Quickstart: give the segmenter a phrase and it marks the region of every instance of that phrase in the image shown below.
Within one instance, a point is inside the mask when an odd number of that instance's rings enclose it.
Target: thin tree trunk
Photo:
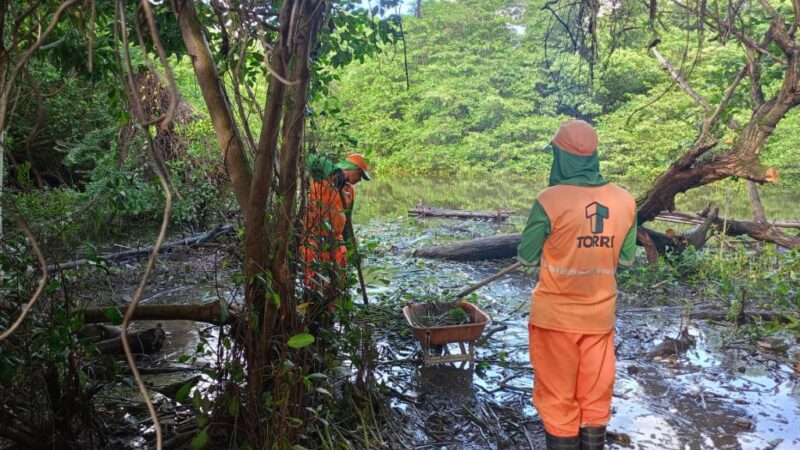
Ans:
[[[754,220],[758,222],[765,222],[767,221],[765,212],[760,197],[756,183],[750,180],[747,180],[747,186],[749,195],[753,209],[754,216]]]
[[[221,145],[226,169],[231,180],[234,192],[245,216],[250,212],[247,207],[249,200],[252,177],[245,151],[224,87],[216,69],[215,63],[196,13],[192,0],[180,0],[176,5],[179,25],[183,39],[192,62],[196,78],[208,110],[218,141]]]

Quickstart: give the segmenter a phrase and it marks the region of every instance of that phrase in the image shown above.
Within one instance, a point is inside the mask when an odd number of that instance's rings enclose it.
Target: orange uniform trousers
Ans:
[[[540,416],[547,432],[555,436],[575,436],[579,434],[579,428],[590,426],[605,426],[609,421],[615,371],[614,330],[604,334],[585,334],[564,332],[542,328],[529,324],[529,347],[531,364],[534,370],[534,381],[532,401]]]

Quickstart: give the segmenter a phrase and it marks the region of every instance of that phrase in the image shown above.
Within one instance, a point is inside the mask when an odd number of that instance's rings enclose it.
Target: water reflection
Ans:
[[[489,177],[481,179],[444,178],[410,176],[382,176],[360,184],[356,210],[356,221],[363,221],[370,218],[393,218],[405,216],[408,209],[420,203],[437,207],[476,210],[494,210],[504,206],[525,216],[538,192],[546,186],[546,178],[518,179],[496,179]],[[685,194],[679,194],[675,200],[678,211],[692,213],[701,211],[709,202],[713,202],[720,207],[721,214],[738,219],[752,218],[752,211],[744,180],[722,182],[692,190]],[[800,192],[780,183],[773,185],[764,185],[759,188],[766,214],[772,220],[800,219]],[[643,195],[650,186],[646,183],[632,183],[620,180],[619,184],[638,196]]]

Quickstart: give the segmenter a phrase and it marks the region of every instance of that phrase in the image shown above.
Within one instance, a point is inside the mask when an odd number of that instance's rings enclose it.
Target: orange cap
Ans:
[[[354,153],[347,156],[346,160],[361,169],[363,173],[363,178],[368,181],[371,179],[368,170],[368,166],[365,159],[363,154],[358,153]]]
[[[598,146],[598,137],[596,132],[591,125],[582,120],[571,120],[561,124],[559,129],[551,142],[555,145],[563,150],[576,155],[583,156],[589,156],[595,153]]]

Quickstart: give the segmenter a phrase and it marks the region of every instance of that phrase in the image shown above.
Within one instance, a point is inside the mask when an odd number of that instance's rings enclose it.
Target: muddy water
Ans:
[[[376,250],[364,261],[370,296],[378,308],[396,312],[388,323],[372,322],[380,346],[375,375],[391,400],[392,410],[403,432],[392,445],[396,448],[486,449],[491,448],[540,448],[543,444],[542,424],[530,402],[532,375],[528,360],[527,311],[533,277],[517,272],[482,289],[472,299],[495,319],[486,331],[505,327],[477,346],[477,366],[471,370],[447,367],[422,368],[420,348],[398,313],[403,302],[422,296],[445,296],[496,272],[511,261],[464,263],[419,260],[407,255],[416,246],[510,231],[511,226],[441,220],[399,219],[369,221],[357,228],[362,244],[373,244]],[[657,361],[644,355],[665,338],[678,336],[682,316],[674,309],[641,311],[643,293],[623,292],[620,299],[617,328],[618,374],[614,392],[611,448],[670,449],[728,448],[733,449],[800,448],[800,385],[792,367],[739,344],[729,328],[696,321],[688,328],[697,344],[675,361]],[[237,296],[227,273],[216,270],[221,256],[202,251],[169,255],[145,296],[152,303],[195,303],[203,299]],[[200,343],[214,344],[214,336],[201,324],[183,322],[166,324],[167,337],[162,364],[176,364],[181,355],[193,355]],[[678,292],[667,292],[678,306],[682,300],[703,301]],[[170,384],[181,378],[174,376],[149,377],[156,384]],[[795,362],[800,356],[796,342],[788,357]],[[115,294],[131,291],[118,286]],[[459,352],[457,346],[449,346],[448,352]],[[136,327],[153,325],[141,322]],[[209,362],[201,356],[199,363]]]
[[[700,448],[783,449],[800,448],[800,386],[792,367],[746,348],[729,345],[735,339],[728,328],[697,321],[688,328],[697,344],[675,361],[657,361],[644,355],[666,337],[677,337],[681,324],[681,313],[673,309],[625,312],[638,301],[636,293],[621,293],[617,326],[618,374],[614,392],[613,417],[608,429],[620,435],[611,448],[695,449]],[[506,326],[477,348],[478,365],[473,372],[448,368],[421,369],[419,344],[401,332],[388,332],[384,337],[383,359],[378,368],[378,377],[392,390],[395,409],[406,416],[410,444],[435,448],[527,448],[541,445],[541,424],[529,401],[532,375],[528,360],[527,311],[533,277],[517,273],[480,290],[475,301],[495,318],[489,329]],[[375,222],[361,229],[362,239],[378,239],[385,253],[367,259],[367,266],[389,267],[382,276],[391,280],[391,288],[376,286],[371,290],[373,296],[390,298],[397,290],[425,295],[446,294],[501,270],[505,262],[472,264],[416,260],[402,254],[404,234],[411,238],[428,233],[434,241],[454,236],[479,235],[505,231],[486,224],[406,220]],[[449,351],[459,353],[458,347],[451,344]]]

